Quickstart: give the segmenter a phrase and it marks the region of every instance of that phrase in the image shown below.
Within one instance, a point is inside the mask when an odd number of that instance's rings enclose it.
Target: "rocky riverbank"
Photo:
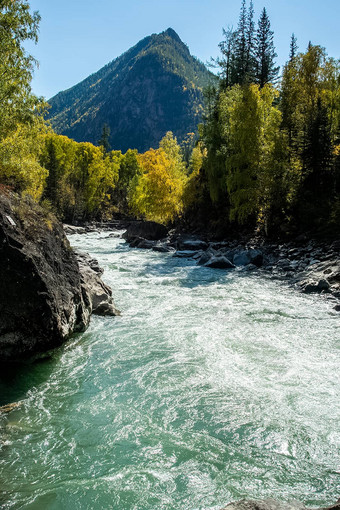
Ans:
[[[218,241],[212,241],[205,237],[198,237],[173,231],[167,232],[152,222],[133,222],[127,229],[123,236],[130,245],[134,247],[162,252],[172,252],[174,257],[191,258],[199,265],[218,269],[260,272],[264,275],[284,281],[294,286],[301,292],[320,294],[333,301],[335,310],[340,311],[340,241],[334,241],[330,244],[301,237],[286,243],[270,242],[263,239],[253,239]]]
[[[101,281],[102,270],[95,261],[85,254],[76,253],[72,250],[61,225],[54,216],[43,210],[32,201],[7,193],[0,196],[0,362],[21,360],[58,346],[76,332],[84,331],[88,326],[91,314],[112,315],[118,314],[113,302],[111,289]]]

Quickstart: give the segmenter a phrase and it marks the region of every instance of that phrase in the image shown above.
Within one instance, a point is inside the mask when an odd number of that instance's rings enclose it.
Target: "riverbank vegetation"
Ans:
[[[44,119],[47,105],[33,94],[30,85],[35,62],[25,51],[24,44],[27,40],[37,41],[39,14],[31,13],[27,0],[4,0],[0,5],[0,75],[0,182],[1,186],[32,197],[52,210],[64,221],[77,222],[95,219],[109,219],[118,213],[128,214],[165,223],[180,221],[190,228],[217,228],[225,232],[245,229],[269,235],[289,235],[305,232],[322,235],[338,235],[340,231],[340,88],[339,61],[329,57],[322,47],[310,43],[305,52],[298,52],[296,37],[292,36],[289,60],[279,76],[272,32],[268,15],[264,8],[256,27],[252,2],[247,6],[243,0],[237,30],[224,30],[224,40],[220,43],[221,56],[214,61],[219,70],[218,84],[206,90],[206,114],[195,138],[191,133],[181,147],[171,132],[166,133],[159,146],[141,154],[132,149],[124,153],[108,148],[106,125],[97,146],[87,142],[79,143],[55,133]]]

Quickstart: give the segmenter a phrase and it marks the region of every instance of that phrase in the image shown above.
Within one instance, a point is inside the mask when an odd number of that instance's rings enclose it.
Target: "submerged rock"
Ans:
[[[21,199],[13,195],[6,196],[2,194],[0,200],[0,361],[7,361],[27,358],[36,353],[46,351],[59,345],[70,337],[71,333],[83,331],[88,327],[91,312],[117,314],[112,301],[111,291],[100,279],[101,270],[96,262],[88,256],[77,258],[64,233],[61,223],[52,215],[45,212],[32,201]]]

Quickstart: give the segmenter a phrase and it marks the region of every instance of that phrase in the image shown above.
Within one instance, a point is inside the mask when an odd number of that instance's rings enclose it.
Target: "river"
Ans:
[[[300,294],[287,286],[254,273],[216,270],[195,266],[193,262],[158,253],[130,248],[122,239],[109,237],[107,232],[70,236],[71,244],[93,254],[105,269],[103,278],[113,289],[116,304],[123,316],[115,318],[93,317],[88,331],[77,335],[47,358],[16,371],[12,367],[0,375],[1,403],[20,401],[18,408],[0,417],[0,503],[4,509],[57,510],[218,510],[230,501],[245,497],[258,498],[297,499],[312,507],[334,503],[340,495],[340,417],[339,374],[340,316],[320,297]]]

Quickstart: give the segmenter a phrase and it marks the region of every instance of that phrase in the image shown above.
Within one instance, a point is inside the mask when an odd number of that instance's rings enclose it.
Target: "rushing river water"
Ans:
[[[339,317],[328,303],[317,297],[301,295],[285,286],[255,274],[223,271],[194,266],[192,261],[175,258],[171,255],[131,249],[120,239],[95,233],[84,236],[71,236],[71,243],[94,255],[105,269],[104,280],[113,287],[116,304],[123,314],[118,318],[93,317],[89,331],[75,337],[49,358],[23,368],[17,373],[10,369],[0,376],[1,403],[20,401],[18,408],[0,418],[0,503],[4,509],[59,510],[174,510],[219,509],[230,501],[244,497],[288,499],[297,499],[313,506],[334,503],[340,495]]]

